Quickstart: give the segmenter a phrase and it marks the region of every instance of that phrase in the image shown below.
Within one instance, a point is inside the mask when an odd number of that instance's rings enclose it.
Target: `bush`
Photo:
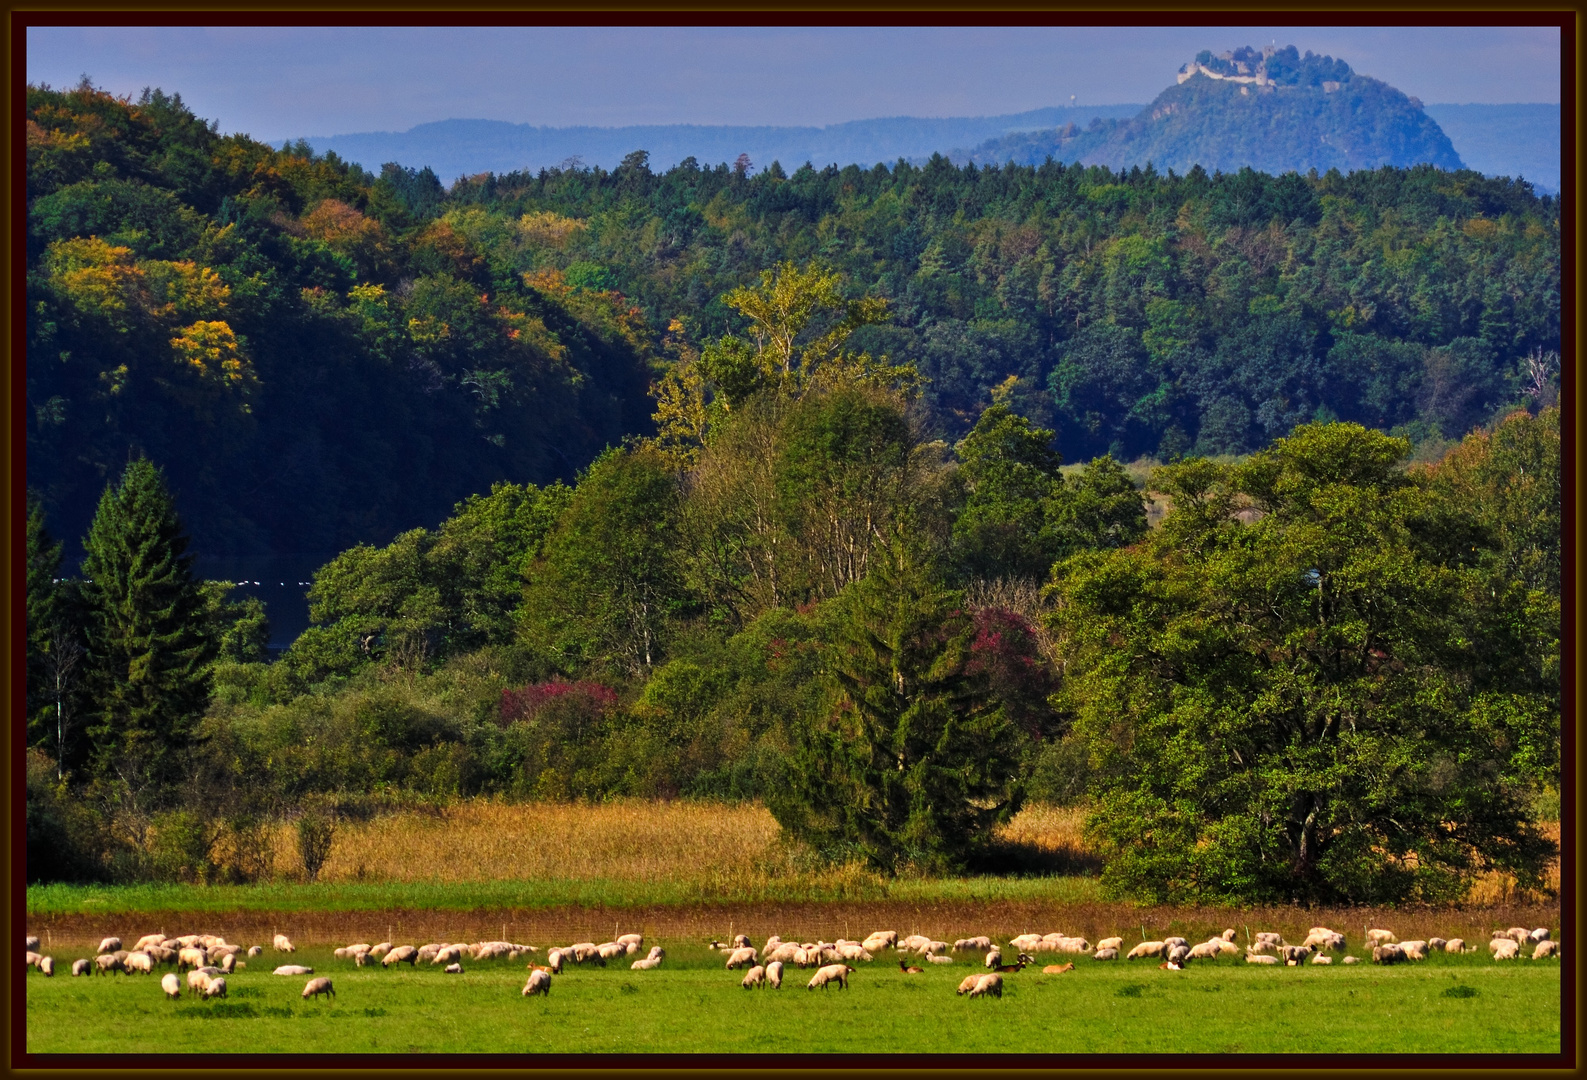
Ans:
[[[307,879],[311,882],[315,881],[330,855],[336,829],[334,812],[315,808],[303,811],[296,824],[296,834],[298,850]]]

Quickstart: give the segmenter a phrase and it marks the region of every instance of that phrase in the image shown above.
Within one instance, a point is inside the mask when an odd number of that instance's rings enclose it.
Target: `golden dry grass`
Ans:
[[[1558,899],[1561,883],[1560,859],[1556,857],[1550,864],[1544,876],[1544,890],[1518,888],[1515,876],[1497,871],[1490,871],[1480,876],[1474,883],[1466,898],[1466,904],[1479,907],[1495,907],[1546,903]],[[1560,822],[1543,822],[1540,831],[1558,845],[1561,839]]]

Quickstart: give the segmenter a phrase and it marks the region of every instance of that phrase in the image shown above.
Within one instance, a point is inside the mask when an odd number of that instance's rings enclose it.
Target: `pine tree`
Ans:
[[[85,542],[84,591],[88,612],[88,663],[95,710],[88,729],[98,771],[156,783],[170,778],[177,752],[187,743],[191,728],[207,704],[214,645],[206,630],[206,609],[201,589],[191,572],[193,557],[185,553],[188,544],[161,472],[144,458],[128,464],[118,489],[105,491]]]
[[[901,533],[873,560],[871,572],[837,598],[837,624],[828,653],[828,668],[836,684],[838,705],[831,715],[802,734],[787,788],[769,798],[770,807],[782,826],[831,856],[860,858],[887,871],[907,865],[936,870],[960,869],[990,842],[992,830],[1018,809],[1016,770],[1020,734],[994,691],[973,618],[957,593],[942,587],[923,553]]]
[[[26,609],[27,651],[26,718],[29,744],[40,741],[50,723],[55,700],[49,675],[51,641],[59,616],[57,580],[61,562],[61,546],[50,537],[45,528],[42,506],[31,491],[28,496],[26,530]]]

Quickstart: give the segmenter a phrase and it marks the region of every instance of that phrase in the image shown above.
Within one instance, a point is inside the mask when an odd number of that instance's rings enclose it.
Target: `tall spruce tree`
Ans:
[[[98,772],[153,783],[171,779],[176,756],[208,701],[214,644],[206,629],[206,607],[201,588],[191,573],[193,557],[185,553],[188,544],[161,471],[144,458],[128,464],[118,489],[106,489],[85,541],[84,596],[88,613],[88,663],[94,705],[88,731]]]

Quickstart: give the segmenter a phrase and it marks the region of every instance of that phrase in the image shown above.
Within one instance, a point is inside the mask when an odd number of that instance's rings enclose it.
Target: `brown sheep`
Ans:
[[[307,982],[301,996],[305,1000],[323,995],[334,998],[335,994],[331,979],[327,977],[317,977]]]

